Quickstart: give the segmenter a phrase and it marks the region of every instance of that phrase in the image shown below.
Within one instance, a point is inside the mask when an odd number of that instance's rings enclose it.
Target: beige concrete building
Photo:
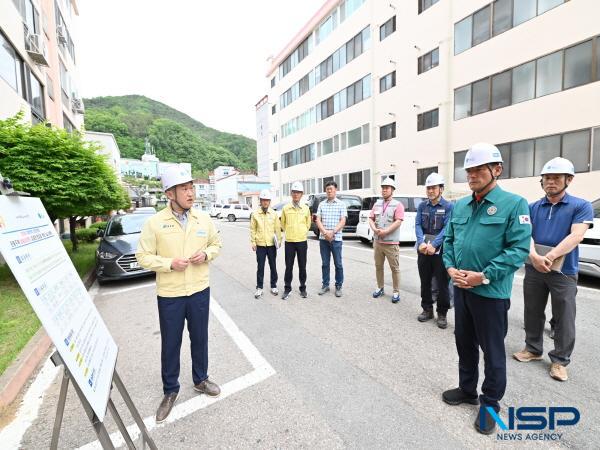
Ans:
[[[396,178],[399,192],[421,194],[427,174],[436,170],[446,177],[448,195],[457,196],[468,192],[462,167],[465,151],[474,142],[487,141],[500,146],[505,162],[502,186],[531,200],[541,196],[538,174],[544,162],[557,155],[572,159],[578,172],[570,192],[591,200],[600,197],[600,2],[594,0],[460,0],[329,0],[273,60],[267,74],[269,116],[257,122],[268,127],[267,145],[259,149],[269,161],[270,179],[280,199],[288,197],[291,181],[304,181],[306,193],[322,192],[323,181],[333,177],[343,191],[366,196],[377,192],[380,179],[389,175]]]
[[[1,0],[0,5],[0,119],[10,117],[23,110],[25,120],[34,123],[46,121],[68,130],[80,128],[83,123],[83,104],[77,90],[78,82],[76,67],[77,22],[78,12],[76,0]]]

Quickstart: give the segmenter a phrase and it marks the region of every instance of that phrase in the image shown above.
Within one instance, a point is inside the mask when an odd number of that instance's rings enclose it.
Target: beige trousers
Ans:
[[[395,293],[400,291],[400,277],[399,254],[399,244],[381,244],[374,240],[374,257],[376,270],[377,288],[384,288],[384,263],[386,258],[392,272],[393,289]]]

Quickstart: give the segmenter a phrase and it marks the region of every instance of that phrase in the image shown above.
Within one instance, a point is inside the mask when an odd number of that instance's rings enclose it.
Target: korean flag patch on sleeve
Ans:
[[[519,215],[519,223],[522,224],[531,224],[530,216],[528,215]]]

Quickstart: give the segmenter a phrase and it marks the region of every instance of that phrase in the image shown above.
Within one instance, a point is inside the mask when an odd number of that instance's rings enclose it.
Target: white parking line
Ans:
[[[266,360],[248,338],[238,327],[231,318],[215,299],[211,297],[210,311],[220,323],[254,368],[251,372],[226,383],[221,388],[221,395],[216,398],[199,395],[175,406],[165,422],[156,425],[154,416],[145,417],[144,422],[148,431],[163,427],[167,424],[172,423],[224,399],[240,391],[263,381],[276,373],[274,369]],[[124,440],[119,432],[114,432],[110,437],[116,448],[125,444]],[[139,437],[140,431],[136,424],[126,427],[133,441]],[[80,449],[102,449],[98,440],[80,447]]]
[[[109,295],[118,294],[131,291],[134,290],[155,286],[156,282],[150,282],[152,283],[147,283],[125,288],[114,290],[109,290],[101,293],[102,296]],[[95,296],[92,296],[90,291],[90,295],[93,297]]]
[[[46,391],[53,382],[60,369],[61,368],[55,366],[49,357],[25,394],[19,409],[14,420],[0,432],[0,442],[3,448],[21,448],[21,442],[26,431],[38,417],[39,410],[43,402]]]

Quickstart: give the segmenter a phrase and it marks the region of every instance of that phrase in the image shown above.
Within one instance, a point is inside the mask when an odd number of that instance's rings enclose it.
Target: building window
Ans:
[[[366,124],[362,126],[362,143],[369,143],[370,137],[370,133],[369,124]]]
[[[440,0],[418,0],[418,7],[419,5],[418,13],[420,14],[438,2]]]
[[[541,58],[537,60],[536,96],[539,97],[560,91],[562,86],[562,51],[559,51]]]
[[[493,2],[493,26],[492,33],[494,37],[501,33],[508,30],[512,27],[512,0],[497,0]]]
[[[590,129],[574,132],[564,134],[562,138],[562,152],[561,156],[571,161],[573,164],[577,173],[589,171],[590,143]]]
[[[567,0],[496,0],[483,8],[456,23],[454,27],[454,44],[455,54],[458,54],[514,27],[563,3]]]
[[[273,170],[274,172],[278,171],[278,162],[274,162],[272,168],[273,166]]]
[[[430,167],[418,169],[417,170],[417,185],[420,186],[424,186],[428,175],[434,172],[438,172],[438,168],[437,166],[434,166]]]
[[[439,123],[439,110],[437,107],[436,109],[422,113],[417,116],[417,131],[421,131],[432,128],[437,127]]]
[[[492,77],[491,107],[494,109],[507,106],[511,104],[511,72],[510,70],[496,75]]]
[[[535,98],[535,60],[517,67],[512,70],[512,103],[514,104]]]
[[[393,33],[396,29],[396,16],[394,16],[388,20],[382,25],[380,27],[380,41],[384,40],[387,37]]]
[[[363,170],[363,189],[369,189],[371,186],[371,173],[369,169],[365,170]]]
[[[500,179],[538,176],[546,162],[558,156],[568,159],[573,162],[576,173],[586,172],[593,170],[600,170],[600,128],[592,129],[587,129],[574,131],[561,134],[546,136],[515,142],[496,145],[501,153],[503,161],[503,171]],[[454,153],[454,181],[458,183],[467,181],[463,166],[465,151]]]
[[[349,173],[349,190],[358,189],[362,189],[362,171],[358,171],[358,172]]]
[[[350,148],[361,144],[361,127],[360,127],[348,131],[347,135],[348,137],[348,148]]]
[[[0,77],[5,81],[16,91],[20,93],[23,91],[21,78],[22,62],[10,43],[9,43],[0,32]]]
[[[490,97],[489,86],[489,78],[485,78],[485,79],[474,82],[472,86],[472,114],[474,115],[488,111],[489,111],[489,101]]]
[[[272,108],[272,114],[273,116],[276,112],[276,105],[273,105]]]
[[[273,77],[271,80],[271,88],[273,88],[275,86],[276,82],[276,77]]]
[[[552,53],[508,70],[474,82],[469,85],[455,89],[455,120],[546,95],[600,80],[600,72],[591,70],[600,63],[600,50],[593,52],[594,46],[600,46],[600,35],[598,37]]]
[[[592,46],[592,40],[590,40],[577,45],[576,45],[565,50],[564,61],[564,89],[567,89],[589,83],[592,81],[592,63],[593,59]]]
[[[370,28],[366,27],[349,41],[320,63],[280,96],[280,110],[286,107],[311,89],[317,84],[324,80],[343,67],[349,62],[354,59],[367,50],[370,44]]]
[[[439,47],[433,50],[418,58],[418,74],[423,73],[439,65]]]
[[[593,142],[592,164],[593,162],[592,170],[600,170],[600,127],[593,129],[593,137],[594,143]]]
[[[545,163],[554,158],[560,156],[561,150],[561,135],[556,135],[554,136],[548,136],[535,139],[534,171],[534,174],[540,174]]]
[[[30,105],[34,123],[45,121],[45,108],[43,90],[42,84],[27,66],[25,69],[25,98]]]
[[[380,79],[380,93],[382,93],[396,86],[396,71],[394,71],[390,73],[381,78]]]
[[[471,85],[469,85],[459,88],[455,90],[454,109],[454,120],[458,120],[467,117],[471,116]]]
[[[454,29],[454,51],[455,55],[460,53],[470,48],[472,44],[472,29],[473,23],[472,16],[470,16],[455,24]]]
[[[69,120],[67,116],[63,113],[63,127],[67,132],[72,133],[76,130],[76,129],[73,123]]]
[[[490,6],[487,6],[476,12],[473,16],[473,29],[472,44],[473,46],[483,42],[490,38],[490,13],[491,9]]]
[[[537,0],[522,0],[520,1],[514,2],[513,8],[514,8],[513,22],[513,26],[516,26],[527,21],[536,16],[536,6]]]
[[[396,124],[397,123],[393,122],[392,123],[385,125],[381,126],[380,129],[380,141],[383,141],[391,139],[396,137]]]
[[[534,140],[524,140],[526,141],[515,142],[511,144],[510,156],[511,178],[528,177],[534,176]]]
[[[464,169],[464,161],[467,151],[454,152],[454,183],[462,183],[466,182],[466,172]]]

